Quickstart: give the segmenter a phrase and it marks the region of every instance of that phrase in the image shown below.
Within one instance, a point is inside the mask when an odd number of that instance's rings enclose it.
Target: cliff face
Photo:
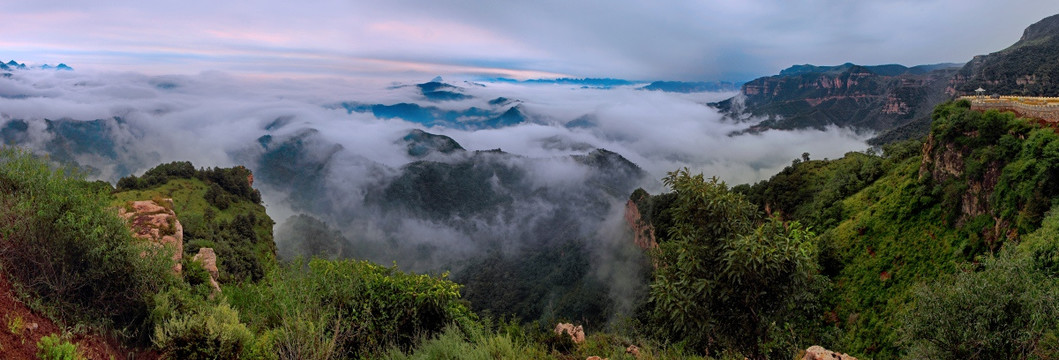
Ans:
[[[933,184],[958,183],[963,190],[959,197],[957,226],[977,216],[990,215],[996,225],[991,229],[983,229],[983,238],[990,244],[1003,237],[1014,238],[1016,235],[1010,223],[996,216],[989,199],[997,185],[1005,164],[999,161],[991,161],[982,165],[982,169],[975,174],[967,174],[967,158],[972,155],[972,148],[954,143],[941,141],[931,134],[923,145],[923,155],[919,173],[921,179],[928,177]],[[963,136],[974,137],[978,134],[968,133]]]
[[[1054,81],[1059,78],[1059,42],[1059,14],[1044,19],[1028,27],[1019,41],[1006,49],[986,55],[977,56],[963,67],[952,79],[948,92],[952,94],[969,94],[980,87],[991,93],[1010,95],[1043,96],[1059,96],[1059,84]]]
[[[712,105],[734,117],[761,121],[747,130],[754,131],[773,129],[821,128],[831,125],[886,131],[920,119],[928,119],[933,106],[946,99],[945,88],[949,86],[949,80],[956,71],[957,65],[943,64],[909,68],[899,65],[864,66],[848,64],[826,67],[807,65],[797,65],[782,71],[779,75],[759,78],[745,84],[742,89],[742,109],[736,104],[739,100],[733,98]]]
[[[634,243],[643,250],[647,250],[658,247],[654,225],[647,221],[641,213],[636,203],[631,199],[626,203],[625,212],[625,218],[626,222],[632,230],[634,235]]]

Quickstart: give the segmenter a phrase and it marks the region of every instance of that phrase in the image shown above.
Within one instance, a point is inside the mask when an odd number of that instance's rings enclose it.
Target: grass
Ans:
[[[562,339],[546,330],[534,329],[509,323],[494,324],[499,328],[489,329],[494,325],[487,319],[472,326],[452,324],[438,335],[421,340],[411,353],[394,348],[383,354],[378,358],[388,360],[468,359],[583,359],[593,356],[614,360],[710,359],[712,358],[695,355],[686,351],[680,344],[665,346],[644,339],[634,340],[612,333],[595,333],[586,337],[585,342],[578,344],[569,343],[570,349],[555,342]],[[635,356],[626,352],[630,344],[639,347],[639,355]],[[725,354],[719,359],[744,359],[734,354]]]
[[[17,336],[21,336],[21,333],[24,328],[24,321],[21,316],[17,316],[12,317],[8,313],[7,320],[7,328],[10,333]]]

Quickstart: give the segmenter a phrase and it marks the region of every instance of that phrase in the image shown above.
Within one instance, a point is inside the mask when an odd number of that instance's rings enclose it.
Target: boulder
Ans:
[[[585,339],[584,331],[582,326],[575,326],[569,323],[558,323],[554,331],[557,334],[561,334],[565,332],[570,335],[573,342],[577,344],[583,343]]]
[[[811,346],[805,351],[805,355],[800,359],[805,360],[857,360],[856,358],[846,354],[838,353],[828,350],[820,346]]]
[[[212,288],[214,289],[215,293],[219,293],[221,290],[217,281],[218,275],[217,260],[217,256],[212,248],[200,248],[197,254],[192,257],[192,261],[199,262],[202,266],[209,274],[209,281]]]
[[[640,352],[639,348],[635,345],[631,345],[626,349],[625,353],[629,354],[635,358],[639,358]]]
[[[158,247],[172,246],[175,251],[172,256],[174,272],[178,274],[182,271],[181,261],[183,252],[183,228],[172,209],[173,205],[172,199],[163,199],[161,204],[153,200],[135,201],[127,203],[125,207],[119,208],[118,213],[126,222],[134,237],[147,240]]]

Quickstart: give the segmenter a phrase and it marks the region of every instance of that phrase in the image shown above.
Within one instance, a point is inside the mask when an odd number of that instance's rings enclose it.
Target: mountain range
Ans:
[[[868,66],[849,63],[833,66],[795,65],[783,70],[777,75],[759,78],[745,83],[736,97],[711,104],[730,118],[747,122],[746,132],[758,132],[773,129],[823,128],[832,125],[871,131],[878,135],[868,142],[875,145],[924,136],[929,130],[931,112],[937,104],[961,95],[972,95],[979,86],[991,94],[1038,96],[1059,96],[1059,64],[1055,60],[1059,53],[1059,15],[1046,18],[1028,27],[1019,41],[1006,49],[986,55],[977,56],[965,64],[948,63],[907,67],[895,64]]]

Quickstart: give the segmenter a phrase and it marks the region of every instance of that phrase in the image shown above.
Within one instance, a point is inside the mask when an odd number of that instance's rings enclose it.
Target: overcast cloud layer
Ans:
[[[1026,26],[1059,11],[1059,2],[1048,0],[989,1],[985,0],[846,1],[840,0],[783,1],[779,0],[636,1],[620,0],[596,1],[547,0],[527,2],[489,1],[374,1],[324,0],[307,3],[288,1],[223,2],[198,0],[77,2],[45,1],[5,1],[0,4],[0,56],[36,63],[67,63],[83,68],[193,74],[211,69],[278,76],[421,76],[425,74],[465,74],[532,78],[557,76],[614,77],[647,80],[745,80],[774,73],[792,64],[834,65],[849,61],[862,64],[900,63],[907,65],[968,61],[972,56],[1002,49],[1016,41]]]

